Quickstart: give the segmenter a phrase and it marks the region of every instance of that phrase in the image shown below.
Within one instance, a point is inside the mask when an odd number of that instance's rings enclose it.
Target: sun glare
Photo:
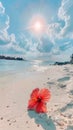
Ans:
[[[39,36],[43,34],[45,31],[46,23],[44,18],[40,17],[36,17],[38,16],[34,17],[33,17],[30,22],[29,25],[29,31],[30,31],[35,35]]]
[[[43,26],[41,22],[40,21],[36,21],[33,26],[34,29],[36,29],[34,30],[38,32],[42,30],[42,26]]]

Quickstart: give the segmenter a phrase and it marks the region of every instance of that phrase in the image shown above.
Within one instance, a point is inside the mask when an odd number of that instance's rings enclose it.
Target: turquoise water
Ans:
[[[28,71],[29,72],[32,67],[32,70],[35,64],[38,68],[39,67],[45,66],[45,67],[49,66],[49,61],[33,60],[34,61],[23,61],[9,60],[0,60],[0,77],[3,75],[14,73],[23,73]]]
[[[0,75],[4,73],[9,73],[18,72],[22,72],[27,70],[27,68],[28,70],[31,65],[31,63],[27,61],[21,61],[7,60],[0,60]]]

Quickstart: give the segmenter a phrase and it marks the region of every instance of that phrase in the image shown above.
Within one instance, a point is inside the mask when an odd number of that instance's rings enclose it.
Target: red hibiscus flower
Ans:
[[[49,90],[44,88],[44,89],[39,90],[39,88],[37,88],[33,90],[30,96],[30,99],[28,103],[28,110],[34,110],[38,113],[46,113],[47,111],[46,103],[48,102],[51,96],[50,91]]]

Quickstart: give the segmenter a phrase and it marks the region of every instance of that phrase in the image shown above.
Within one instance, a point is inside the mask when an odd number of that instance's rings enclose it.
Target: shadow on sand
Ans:
[[[34,118],[36,124],[38,124],[42,126],[43,130],[56,130],[55,124],[54,124],[52,119],[51,118],[46,115],[48,114],[38,114],[33,111],[28,111],[28,114],[30,118]]]
[[[67,104],[62,108],[60,110],[61,112],[65,112],[67,109],[71,109],[72,108],[73,110],[73,101],[71,101],[71,102]]]

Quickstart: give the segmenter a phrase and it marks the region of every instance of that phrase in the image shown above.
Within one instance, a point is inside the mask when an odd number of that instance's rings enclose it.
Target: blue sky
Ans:
[[[54,61],[61,60],[68,60],[70,56],[73,52],[73,12],[73,0],[17,0],[13,1],[7,0],[0,0],[0,54],[13,55],[22,55],[26,57],[27,58],[33,58],[46,59]],[[38,14],[39,15],[43,17],[45,19],[47,26],[46,30],[41,37],[37,37],[31,33],[32,32],[26,29],[28,27],[31,20],[35,15],[36,18]]]

